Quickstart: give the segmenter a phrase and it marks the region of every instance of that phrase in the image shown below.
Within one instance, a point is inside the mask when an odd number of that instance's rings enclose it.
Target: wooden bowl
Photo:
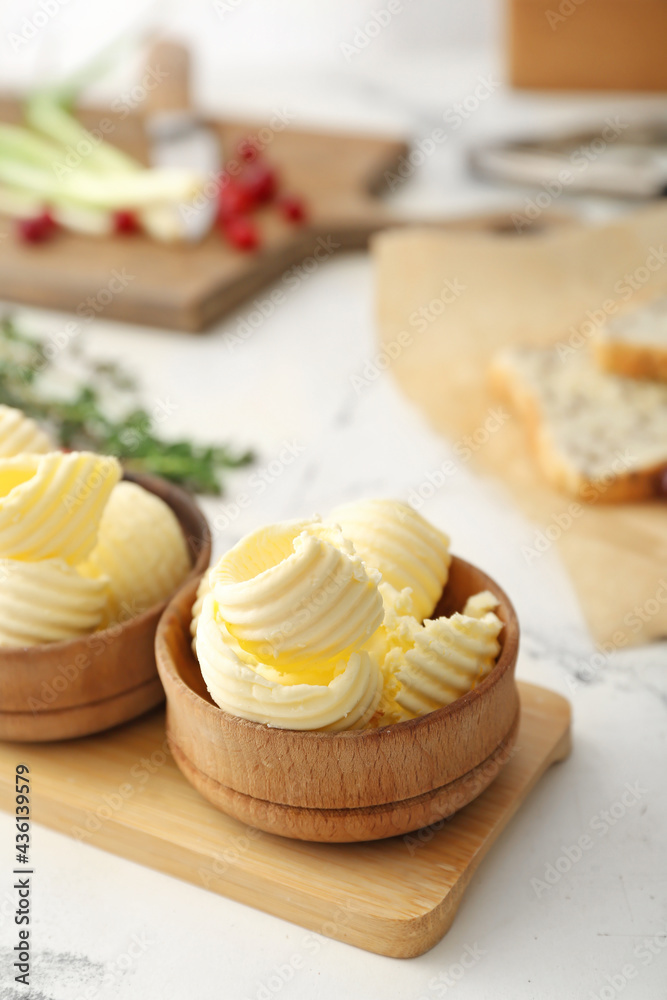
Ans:
[[[190,643],[189,623],[196,587],[192,582],[171,601],[158,626],[156,645],[158,669],[167,694],[167,733],[175,761],[191,784],[218,809],[256,828],[296,839],[330,842],[350,842],[385,838],[415,830],[452,814],[486,789],[508,758],[518,730],[519,704],[514,672],[518,652],[519,628],[516,614],[506,594],[485,573],[456,557],[436,614],[448,614],[462,609],[468,596],[488,588],[500,599],[499,615],[505,624],[500,637],[502,647],[495,667],[479,686],[450,705],[422,717],[375,730],[334,733],[306,732],[273,728],[230,715],[215,705],[209,696]]]
[[[127,622],[71,640],[19,648],[0,648],[0,739],[24,742],[62,740],[96,733],[136,717],[163,701],[164,693],[156,668],[154,650],[155,631],[166,602],[162,602]],[[157,477],[126,473],[124,478],[137,483],[166,502],[174,512],[184,532],[192,560],[192,569],[187,579],[194,587],[210,562],[211,538],[206,520],[195,503],[185,491]]]

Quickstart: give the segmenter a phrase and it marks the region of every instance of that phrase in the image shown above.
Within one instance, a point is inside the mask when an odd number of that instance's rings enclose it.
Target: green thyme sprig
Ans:
[[[249,451],[237,453],[227,445],[199,445],[187,440],[167,441],[157,434],[151,414],[138,403],[138,390],[135,380],[116,363],[91,359],[79,348],[74,353],[83,373],[81,384],[74,385],[67,394],[60,395],[48,390],[46,374],[52,372],[54,365],[45,355],[41,341],[20,330],[13,320],[5,317],[0,323],[0,403],[17,408],[47,427],[63,447],[114,455],[129,469],[157,474],[199,493],[218,495],[222,492],[221,476],[224,470],[249,464],[255,456]],[[119,418],[110,415],[104,399],[111,394],[125,397],[125,413]]]

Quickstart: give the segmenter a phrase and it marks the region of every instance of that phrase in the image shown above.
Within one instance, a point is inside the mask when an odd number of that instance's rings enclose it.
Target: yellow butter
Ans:
[[[169,597],[188,574],[191,564],[183,532],[174,513],[164,501],[135,483],[124,481],[115,484],[101,516],[95,548],[78,568],[81,574],[89,578],[109,577],[105,624],[129,619],[145,611]]]
[[[195,637],[204,599],[211,591],[211,587],[209,577],[209,573],[207,570],[202,577],[199,583],[196,594],[195,601],[192,608],[192,616],[190,626],[190,632],[193,638]]]
[[[377,587],[378,575],[367,569],[337,527],[315,520],[286,522],[263,528],[247,536],[224,556],[210,574],[210,581],[222,621],[243,649],[283,670],[312,670],[320,662],[340,657],[362,645],[381,623],[383,614],[382,600]]]
[[[469,691],[488,675],[495,663],[500,647],[498,637],[503,624],[492,609],[498,601],[487,591],[468,600],[463,613],[424,622],[415,632],[412,648],[407,650],[397,647],[388,654],[384,661],[385,673],[394,674],[399,686],[394,698],[398,706],[414,716],[421,715],[451,703]]]
[[[451,560],[448,537],[428,522],[410,506],[394,500],[378,499],[350,503],[336,508],[327,519],[341,526],[344,536],[353,543],[356,552],[367,566],[377,569],[382,574],[382,579],[398,591],[410,588],[412,596],[412,614],[421,621],[434,610],[447,580]]]
[[[60,558],[74,566],[87,556],[95,545],[98,527],[104,506],[121,473],[117,459],[84,452],[53,452],[43,455],[24,455],[0,460],[0,555],[8,558],[31,561]]]
[[[195,647],[203,678],[215,703],[230,714],[275,727],[302,730],[363,728],[372,717],[380,700],[382,681],[377,664],[365,653],[353,653],[336,664],[327,683],[315,684],[299,682],[292,675],[289,679],[272,668],[263,668],[253,655],[242,648],[220,618],[220,612],[213,594],[204,596],[196,634]]]
[[[261,528],[244,538],[202,579],[192,611],[193,644],[210,696],[225,711],[257,722],[288,729],[347,729],[390,724],[419,716],[450,703],[472,688],[491,670],[499,650],[498,635],[503,625],[492,610],[498,602],[488,591],[470,598],[462,614],[422,621],[422,611],[435,608],[447,579],[450,560],[447,538],[404,505],[389,501],[368,501],[337,510],[328,521],[293,521]]]
[[[55,446],[49,437],[34,421],[19,410],[5,405],[0,404],[0,458],[13,457],[24,453],[37,454],[43,454],[54,450]]]
[[[367,650],[383,671],[386,656],[393,650],[407,650],[412,648],[415,636],[420,624],[412,614],[412,594],[408,588],[399,592],[389,584],[382,582],[378,588],[383,599],[384,615],[382,624],[365,644],[363,648]]]
[[[20,647],[65,640],[90,633],[100,625],[106,600],[107,579],[87,580],[61,559],[49,559],[32,563],[18,560],[0,559],[0,646]]]

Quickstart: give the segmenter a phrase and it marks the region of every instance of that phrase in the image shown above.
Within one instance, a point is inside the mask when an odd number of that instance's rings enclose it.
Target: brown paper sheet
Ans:
[[[490,391],[486,377],[490,359],[505,344],[570,343],[577,349],[588,349],[590,336],[606,312],[629,307],[667,287],[667,207],[661,206],[636,214],[611,226],[596,228],[574,226],[526,236],[457,233],[418,228],[385,231],[373,240],[380,339],[397,381],[438,430],[454,442],[484,426],[490,411],[501,402]],[[624,505],[585,504],[567,521],[573,498],[555,491],[543,478],[530,451],[526,429],[515,414],[475,452],[470,464],[503,480],[537,530],[552,535],[569,570],[596,642],[622,647],[667,636],[667,504],[660,501]]]

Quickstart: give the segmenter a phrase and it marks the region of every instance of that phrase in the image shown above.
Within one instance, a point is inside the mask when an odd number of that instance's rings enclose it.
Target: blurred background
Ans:
[[[97,103],[115,98],[137,80],[146,54],[138,42],[155,33],[184,41],[194,55],[193,96],[199,109],[235,117],[266,118],[277,106],[286,105],[296,124],[420,138],[442,123],[443,113],[472,92],[482,76],[492,78],[498,86],[421,165],[410,185],[403,185],[393,198],[397,212],[459,212],[517,204],[517,189],[472,180],[465,164],[464,150],[484,140],[539,136],[596,126],[611,112],[639,121],[665,110],[664,97],[655,91],[667,85],[658,54],[651,51],[661,36],[665,6],[655,0],[584,0],[401,0],[390,5],[378,0],[323,0],[315,5],[299,0],[273,4],[268,0],[200,0],[142,3],[120,0],[111,4],[78,0],[18,0],[5,8],[1,42],[0,85],[3,89],[32,88],[63,77],[101,52],[114,39],[127,39],[116,66],[86,89],[85,100]],[[577,198],[573,208],[593,217],[624,208],[624,203],[590,197],[586,203]],[[560,207],[571,207],[567,191]]]
[[[190,99],[196,113],[223,120],[267,123],[276,114],[296,129],[405,140],[401,173],[380,173],[376,187],[389,226],[394,220],[435,222],[492,214],[508,232],[536,231],[551,218],[603,222],[656,201],[667,186],[666,75],[660,46],[667,24],[663,0],[357,0],[284,0],[176,0],[164,2],[57,0],[19,0],[4,8],[0,44],[0,90],[9,98],[51,88],[93,66],[78,94],[79,106],[93,105],[87,124],[93,128],[106,108],[145,114],[150,101],[140,83],[156,40],[179,40],[190,52]],[[241,253],[216,227],[201,247],[161,246],[151,239],[101,241],[65,232],[41,247],[26,246],[10,227],[0,237],[0,293],[22,306],[7,305],[24,329],[53,344],[57,365],[71,353],[57,345],[84,344],[99,357],[116,359],[140,377],[147,407],[167,394],[175,400],[160,417],[164,434],[207,442],[230,441],[241,455],[251,447],[260,462],[269,462],[291,435],[304,445],[307,454],[233,519],[207,499],[219,550],[233,543],[263,517],[268,520],[324,509],[337,498],[378,491],[407,495],[451,446],[426,430],[394,389],[390,372],[356,396],[354,379],[378,350],[373,262],[367,254],[344,252],[365,246],[367,231],[349,238],[360,202],[333,190],[339,179],[335,138],[317,152],[318,139],[282,154],[284,134],[266,153],[286,175],[289,194],[305,195],[307,218],[321,234],[333,234],[343,215],[349,237],[294,281],[289,267],[313,247],[299,250],[299,229],[276,221],[272,205],[258,213],[268,252],[293,239],[296,249],[242,293],[240,276],[266,257]],[[467,469],[428,505],[484,562],[487,548],[478,522],[493,524],[499,499]],[[174,292],[180,278],[183,296],[201,280],[204,300],[218,268],[226,270],[232,291],[226,304],[205,317],[206,335],[197,339],[174,331],[198,327],[179,314]],[[532,579],[512,540],[495,556],[502,574],[511,562],[522,578]],[[110,295],[107,289],[110,273],[125,266],[140,279]],[[129,118],[108,139],[130,148],[136,137]],[[250,471],[231,471],[229,495],[244,491]],[[222,162],[237,154],[238,133],[223,137]],[[526,583],[517,600],[532,608],[535,589]],[[97,304],[89,316],[80,310],[90,291]],[[271,279],[284,299],[277,308],[271,301]],[[572,173],[567,183],[553,182],[564,166]],[[67,333],[68,312],[75,314],[74,333]],[[323,176],[315,204],[309,190]],[[469,518],[470,504],[479,505],[476,524]],[[543,565],[560,572],[551,553]],[[344,460],[345,476],[333,474]]]
[[[335,138],[317,152],[317,139],[292,141],[282,132],[267,153],[291,195],[304,196],[308,218],[301,229],[262,203],[257,213],[265,243],[255,255],[230,244],[225,218],[200,246],[163,246],[141,234],[94,237],[61,231],[45,242],[19,218],[0,218],[0,320],[8,316],[2,350],[28,349],[55,369],[76,368],[70,394],[99,389],[81,424],[119,412],[119,384],[130,373],[149,428],[148,460],[171,459],[176,441],[189,465],[182,480],[199,494],[213,533],[214,559],[262,523],[328,512],[339,503],[371,495],[423,500],[420,512],[452,536],[453,550],[497,578],[517,607],[523,632],[519,677],[557,690],[574,702],[577,730],[572,763],[553,770],[512,825],[444,942],[426,956],[401,965],[322,938],[321,952],[284,996],[440,996],[432,977],[477,940],[490,956],[457,987],[457,996],[523,999],[612,995],[602,974],[615,972],[646,933],[664,935],[665,921],[654,873],[664,869],[664,766],[665,646],[649,640],[664,634],[665,604],[651,620],[643,649],[608,648],[591,629],[591,610],[626,621],[633,607],[653,600],[667,560],[663,505],[627,506],[627,531],[618,530],[603,503],[590,514],[605,526],[590,532],[591,549],[576,548],[580,519],[563,535],[588,591],[588,607],[551,534],[535,560],[525,555],[573,498],[547,489],[531,464],[509,491],[505,476],[488,474],[481,462],[461,460],[461,434],[430,420],[422,399],[455,396],[458,362],[435,352],[451,313],[439,317],[394,366],[382,357],[377,307],[380,265],[366,249],[369,226],[353,232],[359,199],[346,203],[344,186],[356,161]],[[209,119],[263,123],[281,114],[291,128],[407,141],[405,171],[396,185],[381,171],[376,190],[388,224],[493,215],[507,234],[537,231],[550,219],[603,223],[660,202],[667,188],[667,0],[111,0],[11,0],[0,14],[0,121],[18,119],[15,97],[58,84],[113,50],[104,73],[93,74],[78,97],[92,128],[105,108],[146,110],[134,93],[154,41],[169,39],[185,43],[191,56],[191,105]],[[129,935],[150,929],[151,948],[112,989],[123,1000],[188,996],[219,997],[223,980],[237,996],[266,996],[256,985],[301,948],[301,929],[41,829],[39,947],[72,958],[83,952],[100,967],[127,951]],[[527,881],[586,831],[589,816],[617,801],[627,781],[652,789],[639,818],[620,823],[553,891],[535,895]],[[584,313],[607,298],[602,241],[571,259],[567,248],[540,272],[545,299],[567,285]],[[429,281],[401,280],[411,266],[409,246],[382,290],[398,316],[386,337],[406,328],[398,302],[442,305],[443,280],[458,277],[456,252],[428,263]],[[522,295],[531,279],[508,266],[493,293],[483,332],[496,330],[497,300],[509,317],[518,302],[516,340],[535,332]],[[44,963],[39,995],[59,1000],[90,994],[88,966],[68,979]],[[648,251],[634,232],[610,246],[613,266],[644,264]],[[647,1000],[665,995],[662,957],[625,994]],[[291,239],[294,249],[258,281],[240,279]],[[425,391],[404,392],[397,373],[416,369],[421,356]],[[142,147],[141,126],[128,119],[109,139]],[[222,157],[234,156],[247,126],[225,126]],[[192,291],[209,309],[204,323],[179,310]],[[232,291],[224,309],[216,307],[216,269],[225,270]],[[138,448],[122,450],[125,414],[114,429],[113,452],[135,462]],[[661,248],[667,224],[658,211],[645,239]],[[538,516],[524,505],[527,482],[546,506]],[[525,295],[546,329],[557,312]],[[527,434],[515,425],[515,455],[528,462]],[[0,388],[25,389],[19,378],[9,382],[0,351]],[[325,244],[300,244],[311,222]],[[112,449],[107,439],[78,438],[101,453]],[[230,445],[213,465],[208,444]],[[482,385],[483,364],[462,364]],[[34,414],[61,412],[50,397]],[[525,235],[500,241],[511,255]],[[606,544],[614,560],[593,563]],[[293,271],[304,254],[312,267]]]

